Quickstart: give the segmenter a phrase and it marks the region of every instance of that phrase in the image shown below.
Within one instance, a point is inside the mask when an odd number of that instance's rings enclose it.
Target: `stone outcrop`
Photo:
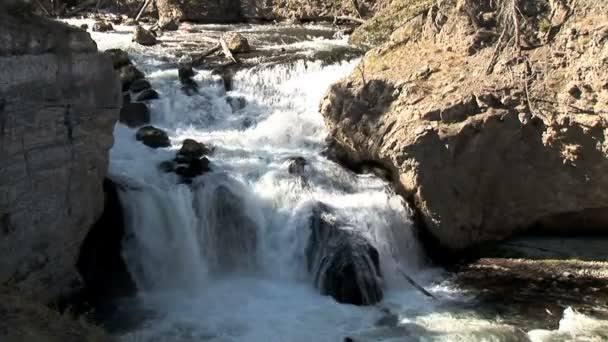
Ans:
[[[521,10],[527,23],[521,25],[519,44],[513,46],[514,39],[501,37],[502,27],[492,21],[498,9],[485,0],[470,9],[468,1],[460,1],[458,6],[451,2],[431,3],[427,8],[397,8],[386,12],[403,19],[384,44],[369,51],[351,76],[332,86],[322,102],[321,110],[332,133],[331,154],[354,167],[371,162],[388,170],[398,190],[407,198],[418,214],[423,231],[447,250],[456,251],[485,241],[500,239],[528,229],[542,227],[545,232],[608,232],[608,140],[608,34],[606,17],[594,15],[602,12],[602,5],[589,1],[575,9],[564,8],[561,1],[553,1],[554,9],[540,0]],[[559,20],[550,14],[566,12]],[[412,6],[430,2],[412,1]],[[386,18],[375,18],[385,24]]]
[[[82,243],[89,229],[101,214],[104,203],[102,184],[107,171],[108,152],[113,142],[113,130],[121,103],[120,84],[109,57],[97,53],[96,45],[87,32],[63,24],[27,16],[13,16],[1,9],[0,14],[0,124],[0,272],[0,284],[7,283],[25,293],[31,293],[40,298],[50,298],[68,291],[81,283],[75,265]]]

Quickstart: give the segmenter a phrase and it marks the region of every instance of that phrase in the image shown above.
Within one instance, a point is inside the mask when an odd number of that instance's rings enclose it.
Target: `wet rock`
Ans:
[[[227,96],[226,99],[227,102],[230,106],[233,112],[236,112],[244,108],[247,104],[247,103],[246,99],[242,96]]]
[[[198,84],[192,79],[195,75],[195,71],[194,71],[191,63],[183,63],[179,65],[178,72],[178,77],[182,85],[182,89],[186,94],[190,96],[198,92]]]
[[[130,64],[131,64],[128,53],[123,50],[119,49],[109,49],[105,51],[104,52],[105,55],[109,56],[112,61],[114,68],[117,69],[121,68]]]
[[[163,22],[159,22],[159,28],[163,31],[175,31],[179,29],[179,25],[177,21],[178,20],[173,19],[172,20],[168,20]]]
[[[133,19],[131,18],[126,20],[125,20],[123,24],[127,26],[135,26],[139,23]]]
[[[140,101],[139,102],[143,101],[147,101],[152,100],[159,99],[159,94],[153,89],[147,89],[143,91],[137,96],[136,101]]]
[[[211,171],[210,162],[206,157],[201,158],[193,158],[189,160],[188,164],[184,165],[178,165],[175,169],[175,173],[183,177],[184,181],[187,183],[191,182],[192,178],[199,176],[207,172]]]
[[[124,103],[122,108],[121,108],[119,120],[122,123],[132,128],[144,125],[150,123],[150,113],[148,108],[145,104],[141,103]]]
[[[124,93],[123,96],[123,104],[130,103],[132,99],[130,94],[128,93]]]
[[[136,42],[141,45],[147,46],[151,46],[156,44],[157,42],[155,35],[149,31],[145,29],[140,26],[137,26],[134,31],[132,40]]]
[[[144,79],[145,75],[133,65],[126,65],[121,67],[119,73],[120,78],[122,83],[122,87],[123,91],[127,91],[134,82],[141,79]]]
[[[293,157],[289,158],[288,173],[294,175],[298,175],[300,176],[304,174],[304,170],[307,163],[306,159],[300,156],[296,157]]]
[[[210,149],[206,147],[203,143],[198,142],[192,139],[185,139],[180,150],[177,155],[185,158],[200,158],[209,153]]]
[[[248,41],[242,34],[233,32],[231,33],[226,33],[223,37],[227,44],[230,51],[234,53],[245,53],[250,51],[250,47]]]
[[[103,21],[99,21],[95,22],[92,28],[93,31],[96,32],[104,32],[113,31],[114,29],[111,23]]]
[[[140,79],[136,80],[130,85],[129,90],[134,93],[137,93],[151,88],[151,85],[147,80],[143,79]]]
[[[146,126],[139,129],[136,134],[136,140],[140,141],[147,146],[154,148],[167,147],[171,146],[169,138],[166,132],[162,130],[152,126]]]
[[[378,252],[371,243],[354,229],[339,222],[328,206],[318,202],[312,213],[310,223],[311,234],[306,249],[307,264],[309,272],[313,275],[315,284],[322,294],[331,296],[339,302],[357,305],[370,305],[379,302],[383,297],[382,282],[380,273],[379,256]]]
[[[80,25],[80,28],[86,31],[87,29],[88,31],[89,27],[87,24],[84,24]]]

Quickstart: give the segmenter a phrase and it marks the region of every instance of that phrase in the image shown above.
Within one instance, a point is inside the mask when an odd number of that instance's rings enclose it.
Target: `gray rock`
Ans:
[[[245,98],[241,96],[228,96],[227,95],[226,100],[231,107],[232,111],[236,112],[244,108],[247,104],[247,102]]]
[[[140,141],[146,146],[154,148],[167,147],[171,146],[170,140],[166,132],[162,130],[152,126],[144,126],[139,129],[136,134],[136,140]]]
[[[209,153],[210,149],[206,147],[203,143],[198,142],[192,139],[184,139],[182,146],[177,155],[188,158],[200,158]]]
[[[241,33],[232,32],[224,35],[223,37],[227,44],[230,51],[234,53],[245,53],[251,51],[250,46],[248,41]]]
[[[132,128],[144,125],[150,123],[150,113],[148,107],[143,103],[125,103],[120,111],[120,116],[119,121],[124,124]]]
[[[78,28],[37,17],[14,17],[0,10],[0,148],[0,256],[0,284],[9,282],[24,293],[33,294],[43,300],[71,291],[81,282],[75,267],[82,243],[89,229],[102,213],[104,201],[102,184],[107,172],[108,152],[113,142],[113,127],[117,119],[121,100],[119,81],[108,57],[97,53],[96,45],[87,33]]]

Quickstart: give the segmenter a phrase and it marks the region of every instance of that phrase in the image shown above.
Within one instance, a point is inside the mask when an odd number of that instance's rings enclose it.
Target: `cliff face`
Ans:
[[[97,53],[97,46],[86,32],[55,22],[24,16],[13,16],[0,9],[0,110],[0,256],[0,282],[46,298],[65,292],[80,282],[75,267],[81,243],[89,229],[102,212],[104,202],[102,184],[107,171],[108,151],[113,142],[113,129],[121,104],[120,84],[109,59]]]
[[[529,228],[541,228],[545,231],[576,234],[584,231],[608,232],[608,82],[608,20],[605,4],[584,0],[572,8],[562,1],[522,1],[518,22],[508,22],[500,6],[494,8],[491,1],[471,2],[397,1],[387,10],[359,30],[374,30],[379,27],[386,33],[385,44],[369,51],[352,75],[333,86],[322,101],[321,109],[333,137],[332,152],[335,157],[356,165],[371,162],[389,169],[397,186],[418,212],[425,230],[447,249],[455,251],[486,241],[500,239]]]

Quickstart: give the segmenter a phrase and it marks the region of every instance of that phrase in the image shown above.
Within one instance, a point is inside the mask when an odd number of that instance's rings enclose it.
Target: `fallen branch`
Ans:
[[[355,23],[364,24],[366,21],[363,19],[350,16],[335,16],[334,18],[334,22],[339,20],[357,22]]]
[[[221,44],[217,44],[217,45],[203,53],[199,55],[198,54],[194,55],[193,54],[192,60],[193,64],[197,64],[201,63],[203,59],[221,50]]]
[[[431,298],[436,299],[436,297],[425,289],[420,285],[417,283],[398,266],[397,265],[397,269],[402,276],[413,286],[422,293],[426,296]]]
[[[219,41],[223,52],[226,57],[231,60],[235,63],[239,64],[238,60],[234,57],[232,53],[228,47],[228,45],[224,38],[220,38]]]
[[[151,1],[152,0],[145,0],[145,1],[142,7],[138,13],[134,20],[137,22],[140,18]]]

